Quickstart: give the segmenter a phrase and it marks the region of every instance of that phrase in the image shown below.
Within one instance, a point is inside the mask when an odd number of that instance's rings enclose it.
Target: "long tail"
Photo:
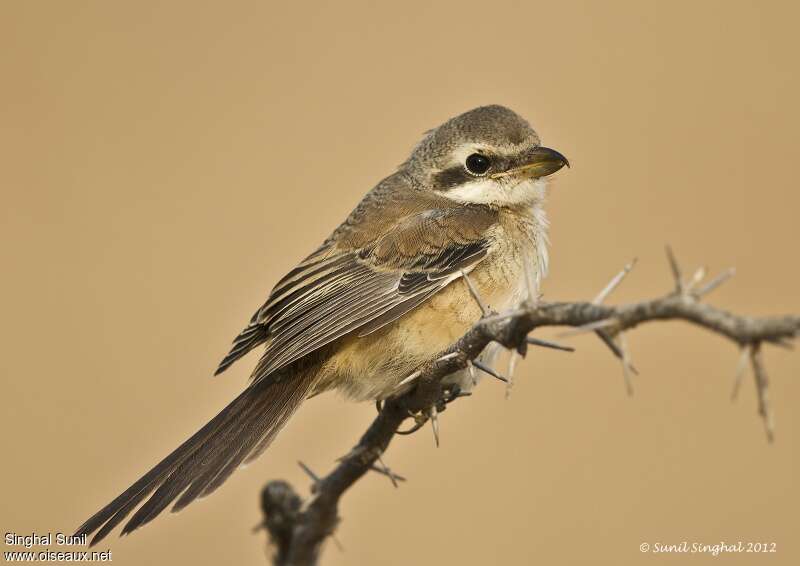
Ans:
[[[267,380],[251,385],[209,422],[119,496],[83,523],[77,531],[77,535],[96,533],[89,545],[94,545],[106,536],[147,497],[152,494],[124,526],[121,534],[126,534],[152,520],[177,498],[172,512],[177,512],[196,499],[209,494],[219,487],[240,465],[259,455],[269,444],[308,395],[314,384],[314,372],[302,372],[277,381]]]

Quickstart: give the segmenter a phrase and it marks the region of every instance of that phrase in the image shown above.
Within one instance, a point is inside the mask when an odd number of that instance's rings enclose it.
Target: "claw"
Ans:
[[[415,423],[410,429],[402,431],[398,429],[395,434],[405,435],[409,435],[419,430],[424,426],[428,419],[426,415],[422,413],[418,413],[416,414],[409,414],[410,417],[414,419]]]
[[[396,434],[403,435],[409,435],[414,433],[421,429],[424,425],[425,421],[422,422],[418,422],[408,430],[398,430],[397,429]]]

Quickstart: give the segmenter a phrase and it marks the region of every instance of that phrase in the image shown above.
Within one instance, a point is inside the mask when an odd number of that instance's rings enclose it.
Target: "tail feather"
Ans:
[[[222,485],[241,465],[261,438],[262,438],[270,444],[292,413],[282,415],[275,423],[270,423],[269,427],[262,431],[253,431],[243,443],[239,450],[227,461],[202,490],[199,497],[204,497],[209,495]]]
[[[272,404],[269,411],[256,407],[256,411],[262,418],[250,420],[247,426],[240,430],[235,437],[222,441],[224,448],[201,474],[192,476],[191,483],[178,500],[172,510],[177,512],[196,499],[207,496],[220,486],[228,477],[246,461],[250,459],[254,446],[269,445],[300,404],[307,396],[308,390],[304,388],[296,388],[280,400],[270,399]],[[278,383],[272,387],[280,387],[290,384]]]
[[[98,542],[136,506],[143,499],[152,492],[155,488],[180,462],[200,445],[204,438],[211,436],[217,428],[224,424],[244,401],[247,394],[246,390],[196,433],[171,453],[125,491],[81,525],[76,532],[77,535],[90,534],[102,527],[107,522],[111,524],[110,529],[102,528],[93,539],[93,543]]]
[[[314,384],[314,373],[302,372],[281,380],[260,382],[250,386],[208,423],[130,487],[79,527],[76,534],[81,535],[95,533],[91,546],[100,541],[129,515],[146,498],[150,496],[123,527],[122,534],[126,534],[152,520],[177,498],[173,511],[178,511],[196,499],[215,490],[256,450],[267,446],[307,396]]]
[[[204,488],[220,473],[220,465],[215,466],[206,464],[199,473],[195,476],[191,484],[182,494],[172,509],[173,512],[178,512],[197,498],[202,497]],[[218,456],[219,460],[223,462],[230,460],[230,453],[235,453],[237,448],[235,442],[237,430],[233,428],[229,428],[221,434],[219,440],[220,444],[227,447]],[[252,407],[251,410],[257,409]]]
[[[122,522],[127,515],[132,511],[141,500],[141,498],[133,499],[119,508],[119,510],[108,519],[97,532],[90,543],[90,546],[92,546],[107,536],[118,524]],[[78,533],[82,533],[83,526],[78,531]],[[90,529],[87,534],[92,532]],[[142,498],[146,496],[145,494]]]

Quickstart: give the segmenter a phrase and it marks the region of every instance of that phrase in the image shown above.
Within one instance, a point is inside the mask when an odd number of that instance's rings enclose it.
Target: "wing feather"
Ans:
[[[253,374],[253,380],[257,382],[313,351],[351,333],[364,336],[385,326],[419,305],[459,276],[462,270],[471,270],[487,255],[491,242],[486,229],[495,218],[486,211],[460,207],[446,210],[427,210],[399,219],[394,228],[370,240],[362,233],[357,247],[349,247],[331,239],[278,283],[267,301],[253,316],[250,324],[235,340],[232,350],[223,361],[218,372],[223,370],[257,344],[266,343],[266,349]]]

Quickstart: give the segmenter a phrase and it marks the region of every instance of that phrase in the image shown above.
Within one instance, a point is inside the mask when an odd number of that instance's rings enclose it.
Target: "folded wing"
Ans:
[[[278,283],[267,301],[253,316],[250,323],[237,338],[231,351],[219,366],[218,374],[256,345],[266,342],[266,349],[253,375],[253,380],[258,381],[307,354],[348,334],[355,332],[363,336],[390,323],[417,306],[458,277],[462,270],[469,271],[486,256],[492,243],[487,234],[495,216],[487,209],[460,207],[449,209],[425,210],[403,218],[381,236],[365,242],[363,233],[352,236],[362,244],[356,247],[347,245],[348,235],[326,243]]]

